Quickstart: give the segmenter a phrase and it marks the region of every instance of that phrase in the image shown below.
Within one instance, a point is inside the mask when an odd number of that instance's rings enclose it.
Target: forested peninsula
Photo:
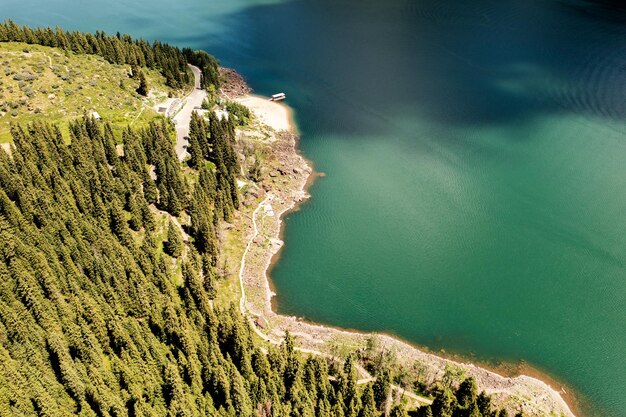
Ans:
[[[258,208],[295,178],[281,162],[295,151],[294,135],[272,129],[232,97],[233,83],[240,83],[209,54],[118,34],[66,32],[59,28],[32,29],[7,21],[0,25],[0,60],[4,71],[0,87],[0,121],[9,125],[10,137],[0,151],[0,416],[344,416],[348,417],[397,416],[475,417],[538,415],[535,408],[523,408],[527,398],[492,400],[477,380],[450,362],[438,378],[428,378],[419,370],[396,365],[394,358],[371,337],[366,346],[328,347],[326,354],[307,353],[298,348],[298,339],[284,330],[279,344],[267,342],[240,306],[239,278],[236,272],[254,240],[246,245]],[[183,99],[194,90],[194,76],[189,65],[199,68],[201,88],[207,91],[203,110],[192,113],[184,161],[176,152],[176,127],[169,116],[158,114],[157,92]],[[88,72],[94,97],[71,101],[85,87],[75,80]],[[129,106],[123,114],[114,113],[113,101],[98,101],[110,114],[93,103],[111,94]],[[48,119],[47,109],[53,106],[58,116]],[[67,65],[81,65],[81,74]]]

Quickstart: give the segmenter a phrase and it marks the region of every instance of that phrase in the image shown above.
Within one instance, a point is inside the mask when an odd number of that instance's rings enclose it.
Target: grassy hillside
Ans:
[[[157,114],[153,107],[167,98],[170,93],[181,94],[165,85],[165,79],[158,70],[142,69],[148,81],[150,93],[147,98],[135,93],[140,81],[129,77],[130,66],[110,64],[104,58],[95,55],[75,54],[60,49],[17,42],[0,43],[0,144],[11,141],[10,128],[11,123],[21,124],[38,120],[43,120],[60,124],[62,131],[67,132],[68,122],[93,111],[98,112],[103,120],[111,123],[114,131],[119,134],[123,126],[132,123],[132,127],[142,127]]]

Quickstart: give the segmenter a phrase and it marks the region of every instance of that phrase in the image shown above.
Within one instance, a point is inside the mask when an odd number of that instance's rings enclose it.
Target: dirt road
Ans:
[[[176,126],[177,138],[176,146],[175,147],[178,158],[181,161],[188,155],[187,150],[189,127],[192,112],[195,110],[200,109],[203,101],[208,96],[205,90],[201,88],[201,72],[199,68],[195,66],[189,65],[189,66],[193,73],[195,80],[195,86],[193,91],[183,99],[184,103],[181,109],[173,118],[173,120]]]

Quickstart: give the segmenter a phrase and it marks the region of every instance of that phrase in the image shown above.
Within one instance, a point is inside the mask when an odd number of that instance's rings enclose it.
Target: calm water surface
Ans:
[[[312,186],[312,199],[286,220],[286,247],[273,274],[279,311],[330,324],[373,331],[388,331],[419,344],[489,360],[526,360],[573,386],[589,403],[585,410],[592,415],[626,416],[626,9],[617,2],[574,0],[495,1],[425,0],[147,1],[3,0],[0,16],[32,25],[59,25],[69,29],[119,31],[209,50],[226,64],[240,69],[259,93],[286,92],[297,113],[304,152],[326,176]]]

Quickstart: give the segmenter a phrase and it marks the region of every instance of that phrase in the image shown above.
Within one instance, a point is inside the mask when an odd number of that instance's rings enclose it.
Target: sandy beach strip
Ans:
[[[272,128],[277,132],[286,131],[296,134],[297,128],[293,119],[293,110],[282,102],[271,101],[266,97],[250,94],[237,98],[233,101],[239,102],[249,108],[260,122]]]

